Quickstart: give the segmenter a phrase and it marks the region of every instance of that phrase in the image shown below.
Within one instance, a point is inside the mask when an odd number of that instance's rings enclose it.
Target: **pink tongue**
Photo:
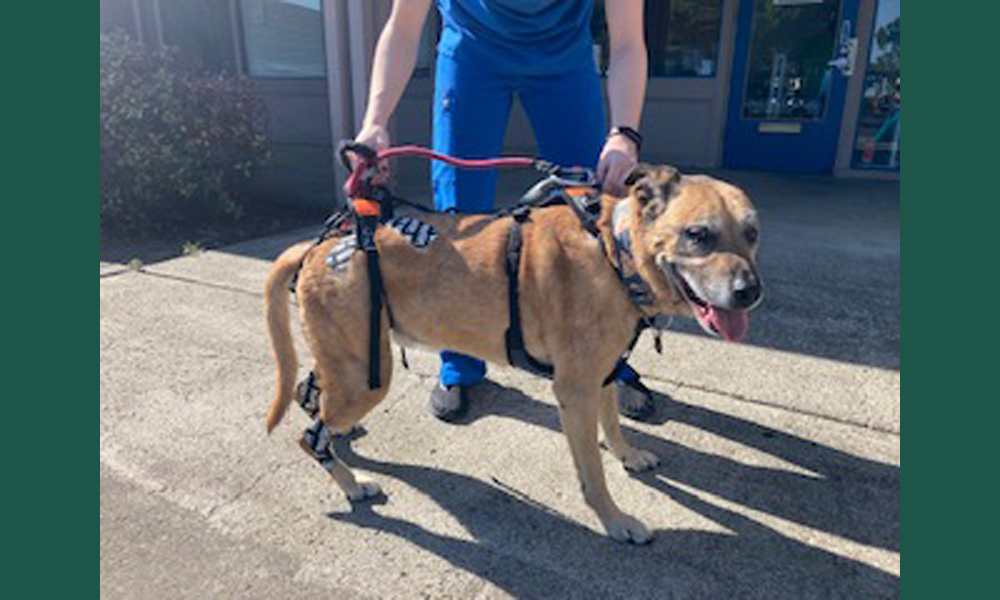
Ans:
[[[709,306],[701,311],[699,315],[703,320],[713,325],[715,329],[727,341],[732,341],[739,342],[743,337],[748,329],[748,319],[746,310],[728,310],[713,306]]]

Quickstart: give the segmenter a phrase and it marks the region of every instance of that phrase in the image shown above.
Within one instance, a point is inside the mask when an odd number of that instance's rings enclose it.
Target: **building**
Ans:
[[[646,136],[643,159],[691,167],[749,169],[832,174],[839,177],[900,178],[900,0],[646,0],[646,38],[650,59],[650,76],[641,129]],[[293,203],[328,204],[343,175],[332,160],[335,142],[352,136],[362,119],[374,46],[392,0],[101,0],[101,28],[121,27],[145,43],[177,45],[217,68],[253,77],[269,108],[273,158],[261,183],[271,196]],[[441,22],[433,10],[426,23],[416,71],[396,113],[391,130],[394,142],[429,144],[430,134],[434,44]],[[533,138],[525,115],[515,106],[507,137],[507,152],[531,153]],[[599,69],[607,68],[602,0],[598,0],[593,19],[594,50]],[[406,163],[395,170],[404,186],[427,186],[427,165]]]

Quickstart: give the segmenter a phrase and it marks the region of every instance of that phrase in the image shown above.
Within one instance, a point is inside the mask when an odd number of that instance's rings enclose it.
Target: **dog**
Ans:
[[[577,215],[566,205],[533,209],[523,229],[523,252],[518,271],[524,343],[531,355],[554,366],[553,386],[562,428],[567,437],[584,499],[613,540],[646,543],[653,536],[643,523],[620,510],[607,490],[598,443],[598,424],[603,431],[607,449],[631,472],[653,468],[660,462],[653,453],[633,447],[622,437],[614,394],[604,381],[634,337],[638,320],[655,315],[693,315],[707,332],[737,341],[747,332],[747,312],[759,304],[763,289],[756,265],[759,233],[758,215],[747,195],[737,187],[707,176],[682,175],[670,166],[639,165],[628,181],[627,197],[601,196],[600,239],[584,231]],[[380,226],[375,234],[393,334],[401,344],[458,351],[496,363],[507,363],[505,333],[509,324],[505,251],[512,218],[481,215],[421,214],[417,226]],[[298,274],[295,290],[304,336],[311,351],[320,390],[319,417],[333,432],[347,432],[386,396],[392,373],[388,311],[383,310],[379,344],[381,388],[369,389],[369,289],[366,256],[341,237],[319,243],[304,242],[288,249],[277,259],[267,278],[265,300],[267,325],[276,366],[276,393],[265,419],[268,433],[278,424],[293,398],[298,366],[290,327],[289,284]],[[633,302],[610,256],[626,233],[630,268],[647,283],[652,300],[643,306]],[[377,485],[358,480],[343,461],[331,454],[323,463],[352,502],[381,493]],[[422,245],[406,230],[423,230]]]

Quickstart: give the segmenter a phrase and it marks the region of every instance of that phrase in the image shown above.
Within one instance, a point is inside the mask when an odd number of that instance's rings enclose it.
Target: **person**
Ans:
[[[437,52],[433,114],[433,149],[467,159],[500,155],[513,98],[516,93],[534,130],[539,157],[557,164],[595,167],[604,191],[618,196],[625,193],[624,182],[637,163],[641,135],[637,134],[648,72],[643,25],[643,0],[605,0],[609,45],[607,83],[612,128],[608,129],[600,79],[595,65],[590,26],[594,0],[436,0],[443,26]],[[391,145],[387,126],[415,67],[420,37],[432,0],[395,0],[375,50],[367,108],[355,141],[381,151]],[[435,208],[473,214],[493,210],[497,172],[460,170],[436,161],[431,168]],[[441,353],[440,379],[430,398],[431,411],[446,422],[463,416],[469,404],[468,389],[485,379],[485,362],[449,350]],[[654,411],[651,393],[641,382],[637,373],[625,364],[615,386],[621,414],[644,419]]]

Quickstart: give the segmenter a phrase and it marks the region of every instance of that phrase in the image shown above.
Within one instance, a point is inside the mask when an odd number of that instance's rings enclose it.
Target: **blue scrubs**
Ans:
[[[501,155],[513,97],[516,93],[533,127],[539,156],[556,164],[595,167],[605,140],[607,125],[599,77],[594,62],[589,25],[593,0],[437,0],[444,26],[438,49],[433,116],[433,144],[436,151],[467,158],[483,158]],[[493,210],[497,172],[462,170],[435,161],[431,169],[436,208],[467,213],[487,212]],[[441,352],[440,383],[446,386],[476,384],[484,378],[486,370],[484,361],[450,351]],[[621,379],[634,379],[638,376],[626,365]]]

